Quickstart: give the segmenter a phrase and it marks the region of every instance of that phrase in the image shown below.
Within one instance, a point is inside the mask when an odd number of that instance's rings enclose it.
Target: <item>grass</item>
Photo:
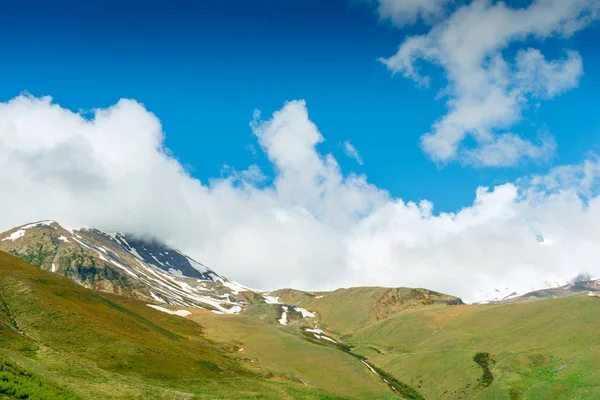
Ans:
[[[0,354],[0,364],[5,366],[6,396],[15,396],[18,391],[65,391],[63,397],[149,399],[392,399],[398,397],[359,361],[364,358],[385,378],[404,391],[402,397],[417,399],[597,399],[600,392],[600,344],[597,339],[600,316],[600,298],[584,296],[502,305],[447,306],[457,298],[421,289],[358,288],[338,290],[318,298],[314,295],[291,290],[276,292],[284,302],[297,304],[317,313],[321,328],[340,341],[339,345],[323,343],[302,332],[302,320],[291,313],[289,326],[278,325],[279,306],[256,303],[243,315],[219,315],[195,309],[189,319],[159,312],[136,300],[87,290],[65,278],[29,265],[8,254],[0,252]]]
[[[206,337],[201,326],[193,321],[159,312],[137,301],[116,296],[105,296],[79,286],[68,279],[31,266],[6,253],[0,252],[0,350],[13,364],[26,368],[83,398],[176,399],[338,399],[355,396],[344,396],[303,383],[286,373],[254,363],[245,362],[232,353],[229,345],[219,343]],[[327,372],[336,380],[335,368]]]
[[[321,325],[340,337],[351,334],[359,328],[370,325],[402,312],[415,309],[445,306],[449,303],[460,302],[458,298],[423,289],[368,287],[358,287],[347,289],[340,289],[318,297],[308,293],[289,289],[278,290],[274,295],[279,296],[282,302],[299,305],[305,308],[318,313]]]
[[[26,399],[35,400],[61,399],[68,400],[76,400],[80,398],[69,390],[54,383],[37,374],[34,373],[18,365],[18,364],[4,356],[0,355],[0,398]]]
[[[233,351],[239,359],[251,364],[257,363],[275,371],[279,371],[310,386],[317,387],[333,393],[353,398],[376,399],[398,399],[385,384],[355,358],[338,350],[333,346],[323,346],[311,342],[301,334],[298,326],[283,327],[266,323],[252,315],[219,315],[198,310],[190,317],[201,324],[207,337],[222,342],[230,343],[234,346]],[[270,318],[276,317],[268,314]]]
[[[403,313],[358,330],[346,340],[355,347],[354,351],[367,357],[373,364],[420,391],[425,398],[468,399],[596,399],[600,392],[600,372],[595,366],[600,360],[600,344],[597,339],[600,316],[600,300],[594,297],[581,296],[517,304],[464,306],[419,310]]]

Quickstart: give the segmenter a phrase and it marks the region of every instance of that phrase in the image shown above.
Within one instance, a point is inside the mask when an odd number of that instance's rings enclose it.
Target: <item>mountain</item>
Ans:
[[[299,305],[318,314],[320,326],[329,330],[338,335],[347,335],[363,327],[386,319],[398,314],[420,309],[460,305],[464,304],[460,298],[425,289],[411,288],[354,287],[356,288],[341,289],[331,292],[324,292],[312,293],[289,289],[279,290],[271,293],[284,303]]]
[[[598,330],[600,318],[600,299],[585,291],[568,297],[504,304],[488,304],[422,309],[399,314],[387,319],[363,326],[345,339],[345,343],[353,348],[355,353],[365,356],[370,363],[418,390],[426,399],[501,399],[512,400],[545,399],[600,399],[599,374],[596,366],[600,358],[600,348],[598,344]]]
[[[32,223],[14,228],[0,235],[0,249],[55,276],[61,275],[77,283],[84,288],[113,295],[121,295],[143,303],[143,315],[150,309],[196,321],[198,310],[212,311],[208,315],[245,313],[244,319],[217,320],[217,332],[224,324],[233,327],[225,339],[236,342],[241,339],[240,352],[245,346],[263,349],[251,351],[256,359],[279,371],[285,371],[293,376],[300,372],[306,381],[312,382],[319,388],[351,398],[384,398],[401,396],[412,399],[422,399],[415,390],[372,366],[346,346],[327,325],[333,308],[329,306],[319,308],[319,313],[305,309],[300,299],[290,297],[291,291],[268,293],[248,288],[226,278],[177,250],[157,241],[114,232],[105,233],[93,228],[70,229],[50,220]],[[462,304],[460,299],[421,289],[402,289],[362,288],[378,295],[373,318],[383,319],[400,312],[421,307]],[[339,295],[337,291],[314,306],[327,305]],[[253,335],[236,336],[235,332],[245,332],[248,324],[252,325]],[[201,314],[197,322],[201,325],[207,321],[207,314]],[[360,304],[360,300],[347,303],[351,307]],[[53,331],[60,331],[66,327],[58,325]],[[346,380],[342,386],[331,383]],[[310,297],[310,293],[298,292]],[[265,341],[266,347],[259,344]]]
[[[531,287],[523,291],[523,285],[519,288],[512,286],[497,285],[485,289],[479,288],[474,300],[471,304],[480,304],[497,303],[514,299],[522,296],[527,293],[556,288],[567,285],[566,281],[561,282],[555,281],[545,281],[536,288]]]
[[[31,398],[229,399],[504,399],[598,399],[600,349],[597,345],[600,281],[581,277],[569,284],[487,304],[463,304],[460,298],[421,288],[358,287],[325,292],[306,292],[287,288],[268,293],[241,286],[160,241],[89,229],[68,229],[51,220],[21,226],[0,235],[0,246],[14,255],[0,251],[0,398],[17,394]]]
[[[105,233],[93,228],[72,229],[63,227],[55,221],[42,221],[14,228],[0,235],[0,250],[10,253],[35,266],[67,277],[87,288],[172,305],[203,308],[219,313],[237,313],[253,301],[266,301],[263,292],[250,289],[226,278],[181,252],[153,239],[145,239],[115,232]]]
[[[568,284],[529,292],[522,295],[505,298],[496,303],[515,303],[542,299],[546,299],[568,297],[582,294],[590,296],[600,296],[600,280],[587,278],[583,280],[577,280]]]
[[[306,341],[301,336],[262,321],[239,315],[226,315],[190,308],[186,315],[195,318],[182,318],[183,310],[172,311],[173,316],[148,307],[146,302],[88,289],[58,274],[30,265],[0,250],[0,398],[39,399],[208,399],[325,400],[393,398],[393,394],[384,382],[376,377],[355,358],[343,352]],[[207,336],[201,323],[206,320],[213,327],[230,330],[229,334],[244,333],[245,322],[250,320],[252,333],[256,336],[256,345],[265,344],[260,361],[237,346],[214,335]],[[294,371],[282,370],[287,363],[280,361],[274,364],[269,360],[284,360],[293,357],[298,368]],[[255,342],[248,341],[248,352],[252,351]],[[224,316],[228,325],[218,322]]]

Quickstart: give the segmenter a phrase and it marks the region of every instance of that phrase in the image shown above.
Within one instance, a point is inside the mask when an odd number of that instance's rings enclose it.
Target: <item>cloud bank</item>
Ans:
[[[262,120],[258,114],[250,124],[258,143],[276,169],[274,182],[265,186],[257,166],[203,183],[189,175],[163,145],[164,136],[159,119],[134,100],[122,100],[110,108],[94,110],[90,119],[59,106],[46,97],[20,96],[0,105],[0,229],[4,230],[33,220],[54,219],[67,226],[88,225],[104,230],[117,230],[155,236],[177,246],[226,276],[251,286],[268,289],[287,287],[315,290],[361,285],[426,287],[476,301],[506,287],[522,292],[554,282],[565,282],[584,270],[599,276],[600,200],[597,196],[600,161],[594,157],[579,165],[563,166],[544,176],[526,177],[517,182],[476,190],[474,203],[455,213],[435,213],[431,201],[406,202],[369,183],[366,175],[344,174],[333,156],[317,152],[315,146],[325,139],[310,119],[304,101],[291,101],[270,117]],[[544,236],[543,244],[535,239]]]
[[[413,80],[420,86],[428,86],[432,78],[421,73],[420,67],[428,64],[441,68],[448,83],[441,94],[447,98],[448,113],[432,124],[431,131],[421,136],[421,147],[434,161],[442,164],[454,161],[476,166],[514,166],[524,160],[546,160],[553,155],[556,145],[552,137],[546,134],[532,139],[527,139],[509,129],[522,119],[522,112],[533,101],[553,98],[577,86],[583,71],[582,57],[575,51],[566,50],[563,56],[549,61],[539,50],[526,45],[550,38],[568,37],[589,25],[600,13],[600,0],[534,0],[524,7],[512,8],[505,3],[488,0],[475,0],[448,13],[447,1],[427,1],[379,0],[377,10],[381,19],[388,20],[399,27],[418,20],[435,21],[428,33],[407,37],[393,56],[381,60],[391,71]],[[469,136],[477,144],[469,149],[464,143]]]

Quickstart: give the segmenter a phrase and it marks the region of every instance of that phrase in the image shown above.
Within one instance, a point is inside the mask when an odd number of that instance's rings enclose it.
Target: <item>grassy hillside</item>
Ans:
[[[195,322],[156,311],[135,300],[104,296],[84,288],[67,279],[29,265],[10,255],[0,252],[0,351],[23,367],[28,369],[83,398],[252,399],[326,399],[343,398],[306,385],[288,374],[239,360],[230,347],[208,339],[202,333],[202,328]],[[385,392],[386,386],[381,384],[381,392]]]
[[[382,384],[382,380],[372,373],[357,359],[333,347],[319,345],[308,341],[306,336],[302,335],[298,326],[283,327],[265,323],[253,316],[243,315],[220,315],[198,310],[193,312],[192,319],[200,322],[207,336],[213,339],[234,344],[239,358],[252,363],[258,363],[273,370],[282,372],[312,386],[318,387],[350,397],[369,399],[392,399],[396,398],[388,387]]]
[[[372,363],[419,390],[428,399],[597,399],[600,395],[600,370],[596,367],[600,361],[600,297],[578,296],[569,298],[505,305],[487,305],[448,307],[407,312],[356,331],[347,341],[355,346],[354,352],[367,356]],[[485,376],[487,368],[491,374],[491,380]]]
[[[458,304],[462,303],[459,298],[424,289],[368,287],[358,287],[347,289],[341,289],[331,292],[315,294],[288,289],[279,290],[273,294],[279,296],[282,302],[299,305],[309,310],[318,312],[320,323],[323,327],[340,336],[347,335],[362,327],[367,326],[405,311],[423,308],[446,306],[450,304]]]
[[[317,313],[321,328],[329,330],[342,343],[336,344],[303,331],[308,320],[290,318],[286,327],[278,323],[280,305],[255,304],[246,315],[219,315],[195,309],[187,319],[156,311],[139,300],[97,293],[79,286],[68,279],[27,264],[13,256],[0,251],[0,398],[21,395],[31,398],[220,399],[386,399],[399,398],[355,356],[364,357],[389,380],[407,385],[427,399],[598,399],[600,392],[600,336],[600,298],[589,295],[502,305],[455,305],[459,299],[422,289],[355,288],[315,294],[283,289],[276,293],[283,302],[297,304]]]
[[[4,356],[0,355],[0,398],[11,398],[37,400],[52,399],[77,400],[79,397],[67,389],[59,386],[43,377],[32,372],[20,366],[16,363]]]

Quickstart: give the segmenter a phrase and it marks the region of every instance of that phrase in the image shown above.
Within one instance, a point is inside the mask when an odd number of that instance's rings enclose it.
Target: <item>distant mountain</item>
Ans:
[[[568,297],[576,295],[600,296],[600,280],[593,279],[574,282],[564,285],[550,288],[532,291],[521,295],[512,296],[502,299],[495,303],[515,303],[543,299]]]
[[[390,318],[396,315],[421,309],[426,309],[461,305],[465,304],[460,298],[425,289],[415,288],[354,287],[346,289],[339,289],[332,292],[306,292],[290,289],[284,289],[273,292],[273,295],[286,304],[295,304],[319,314],[319,325],[341,336],[351,334],[364,327]]]
[[[70,229],[54,221],[42,221],[14,228],[0,235],[0,250],[10,253],[35,266],[68,277],[87,288],[175,305],[202,308],[219,313],[238,313],[244,307],[252,302],[266,302],[263,292],[245,287],[226,278],[181,252],[153,239],[146,239],[116,232],[105,233],[93,228]]]

